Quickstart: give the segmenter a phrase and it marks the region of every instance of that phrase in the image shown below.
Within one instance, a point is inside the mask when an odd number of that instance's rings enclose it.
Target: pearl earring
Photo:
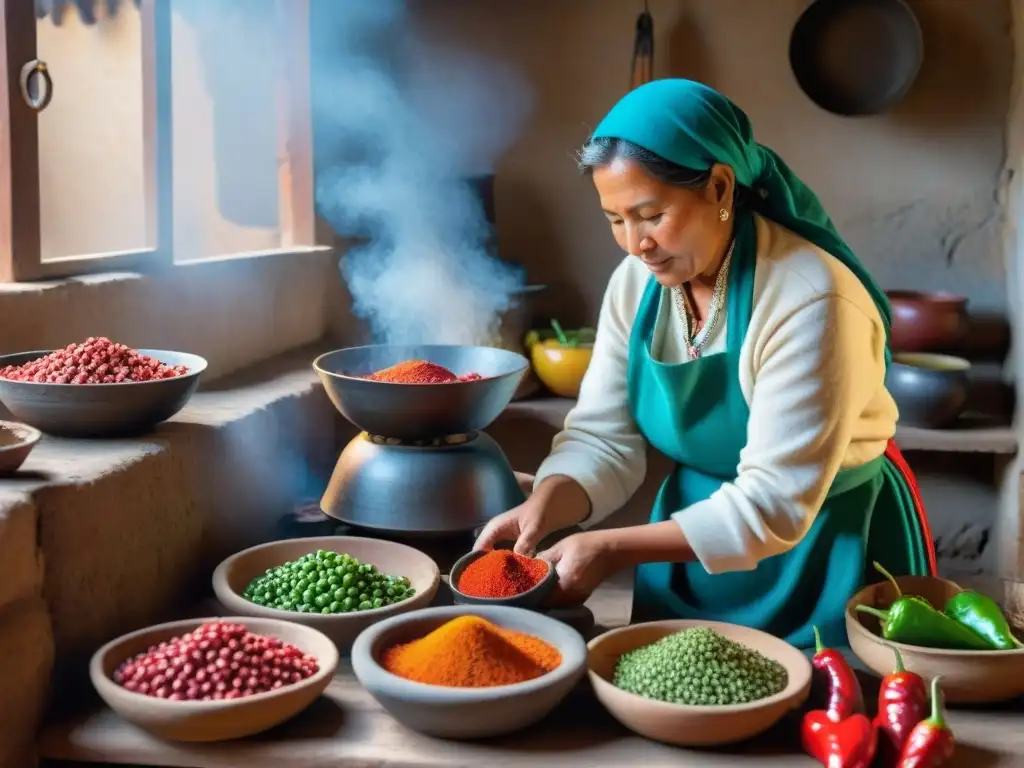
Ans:
[[[722,222],[728,221],[730,214],[726,209],[722,208],[719,213],[719,217]]]

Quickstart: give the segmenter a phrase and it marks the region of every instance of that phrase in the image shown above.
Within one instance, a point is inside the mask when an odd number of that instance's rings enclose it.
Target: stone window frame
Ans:
[[[173,228],[171,48],[171,0],[140,0],[142,32],[144,171],[147,248],[98,254],[70,255],[43,261],[41,254],[41,237],[38,114],[24,96],[22,83],[24,67],[37,59],[36,19],[32,1],[26,0],[0,0],[0,64],[7,74],[0,82],[0,284],[67,278],[100,272],[158,273],[194,262],[175,264]],[[278,81],[278,180],[281,247],[270,251],[231,253],[203,258],[199,263],[325,250],[317,241],[314,196],[309,54],[309,0],[275,0],[276,21],[287,51]]]

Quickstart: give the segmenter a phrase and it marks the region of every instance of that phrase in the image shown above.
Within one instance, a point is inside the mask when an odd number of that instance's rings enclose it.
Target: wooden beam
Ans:
[[[311,88],[310,83],[310,20],[308,0],[276,0],[277,25],[280,31],[279,72],[277,101],[278,113],[279,223],[283,248],[315,244],[314,178],[313,169]]]
[[[36,113],[23,98],[20,81],[23,66],[36,58],[36,21],[33,3],[25,0],[0,0],[2,7],[0,41],[3,51],[0,61],[6,71],[0,97],[0,283],[31,279],[40,260],[41,250],[39,155],[39,142]]]

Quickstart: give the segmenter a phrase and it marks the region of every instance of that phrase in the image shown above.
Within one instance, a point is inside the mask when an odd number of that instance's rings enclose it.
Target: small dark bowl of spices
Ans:
[[[555,569],[545,560],[523,556],[508,549],[495,549],[487,551],[473,551],[462,557],[453,565],[449,575],[449,584],[455,603],[466,605],[500,605],[532,609],[543,607],[558,585],[558,578]]]

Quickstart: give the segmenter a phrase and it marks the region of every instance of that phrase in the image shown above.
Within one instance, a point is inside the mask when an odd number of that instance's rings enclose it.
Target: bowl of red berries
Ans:
[[[29,352],[0,356],[0,401],[16,420],[30,425],[49,435],[64,437],[119,437],[142,434],[178,413],[193,395],[208,364],[203,358],[191,354],[149,349],[134,349],[104,337],[91,337],[83,342],[54,350]]]
[[[288,720],[312,704],[327,689],[340,659],[334,643],[316,629],[280,620],[230,617],[185,620],[158,625],[127,634],[104,645],[91,657],[90,672],[91,682],[104,702],[124,719],[157,736],[170,741],[209,742],[240,738],[261,732]]]

